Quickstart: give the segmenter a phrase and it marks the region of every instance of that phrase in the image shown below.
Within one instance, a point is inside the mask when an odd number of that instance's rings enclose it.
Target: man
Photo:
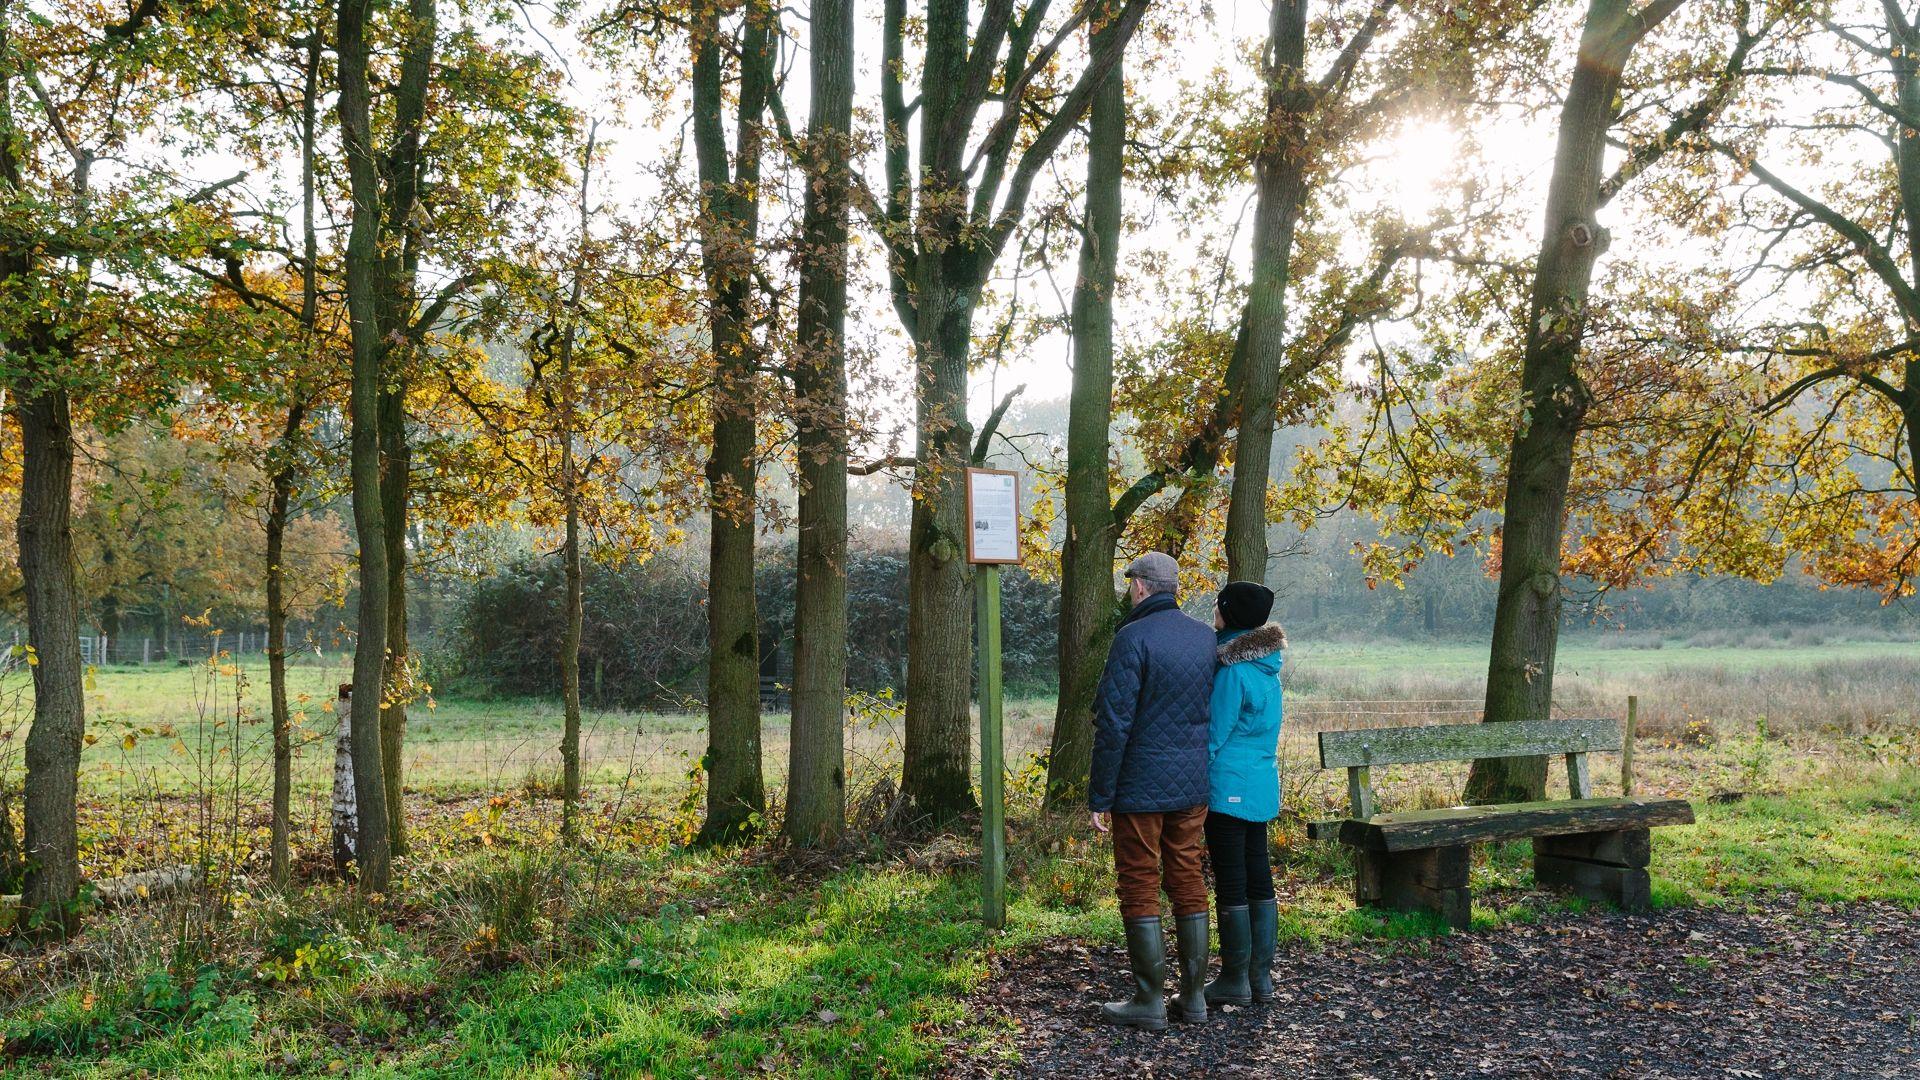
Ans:
[[[1095,700],[1095,740],[1089,789],[1093,826],[1112,833],[1118,890],[1135,990],[1131,998],[1102,1006],[1108,1022],[1151,1030],[1165,1029],[1168,1013],[1162,996],[1166,962],[1158,896],[1164,887],[1175,916],[1180,989],[1175,1001],[1175,1019],[1199,1023],[1208,1017],[1203,987],[1208,953],[1208,898],[1201,870],[1202,837],[1209,799],[1209,706],[1216,656],[1215,634],[1209,626],[1181,612],[1177,602],[1179,564],[1168,554],[1149,551],[1125,569],[1132,609],[1115,635]]]

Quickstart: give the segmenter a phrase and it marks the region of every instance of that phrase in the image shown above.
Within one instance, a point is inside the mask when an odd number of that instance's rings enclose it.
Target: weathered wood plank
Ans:
[[[1644,868],[1650,865],[1650,833],[1647,828],[1603,832],[1583,833],[1536,837],[1533,842],[1535,854],[1633,868]]]
[[[1348,787],[1351,815],[1355,818],[1364,820],[1373,817],[1377,809],[1375,798],[1370,782],[1370,769],[1365,766],[1356,766],[1348,769]]]
[[[1308,823],[1306,829],[1309,839],[1317,841],[1337,841],[1340,837],[1340,830],[1346,819],[1328,819]]]
[[[1350,819],[1342,823],[1339,840],[1350,846],[1392,852],[1463,845],[1484,841],[1689,824],[1695,821],[1691,805],[1686,800],[1611,798],[1459,807],[1379,815],[1365,821]]]
[[[1619,722],[1608,719],[1576,719],[1559,721],[1525,721],[1362,729],[1319,733],[1321,768],[1551,755],[1619,750],[1622,740]]]
[[[1360,906],[1384,910],[1433,913],[1454,929],[1466,929],[1470,923],[1471,891],[1466,885],[1467,848],[1455,848],[1398,854],[1363,850],[1355,850],[1355,898]]]
[[[1644,910],[1650,906],[1650,874],[1645,868],[1614,866],[1547,855],[1535,855],[1535,880],[1538,887],[1560,889],[1591,900],[1605,902],[1630,911]]]
[[[1587,799],[1592,797],[1592,786],[1586,753],[1571,753],[1565,757],[1568,774],[1570,795],[1575,799]]]

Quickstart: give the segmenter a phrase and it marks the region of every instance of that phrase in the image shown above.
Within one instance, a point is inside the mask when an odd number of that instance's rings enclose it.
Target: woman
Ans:
[[[1279,677],[1286,638],[1281,626],[1268,622],[1275,594],[1261,583],[1230,582],[1219,592],[1214,614],[1218,662],[1210,706],[1210,802],[1205,827],[1206,844],[1215,879],[1221,973],[1204,991],[1208,1005],[1262,1003],[1272,997],[1271,965],[1277,934],[1277,913],[1266,829],[1280,809],[1276,754],[1282,718],[1282,690]]]

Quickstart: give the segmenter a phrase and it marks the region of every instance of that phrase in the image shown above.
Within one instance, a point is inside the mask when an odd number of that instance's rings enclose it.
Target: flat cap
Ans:
[[[1148,551],[1131,562],[1124,571],[1124,577],[1131,579],[1136,578],[1154,583],[1167,584],[1177,584],[1179,576],[1179,564],[1172,556],[1160,551]]]

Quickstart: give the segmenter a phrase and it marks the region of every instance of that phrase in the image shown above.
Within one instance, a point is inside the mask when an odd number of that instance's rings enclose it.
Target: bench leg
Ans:
[[[1452,928],[1466,930],[1470,920],[1471,892],[1468,883],[1469,850],[1465,845],[1395,853],[1354,849],[1356,872],[1356,902],[1362,907],[1405,912],[1431,912]]]
[[[1645,910],[1650,904],[1650,830],[1637,829],[1534,838],[1536,885],[1558,888],[1591,900],[1603,901],[1627,911]]]

